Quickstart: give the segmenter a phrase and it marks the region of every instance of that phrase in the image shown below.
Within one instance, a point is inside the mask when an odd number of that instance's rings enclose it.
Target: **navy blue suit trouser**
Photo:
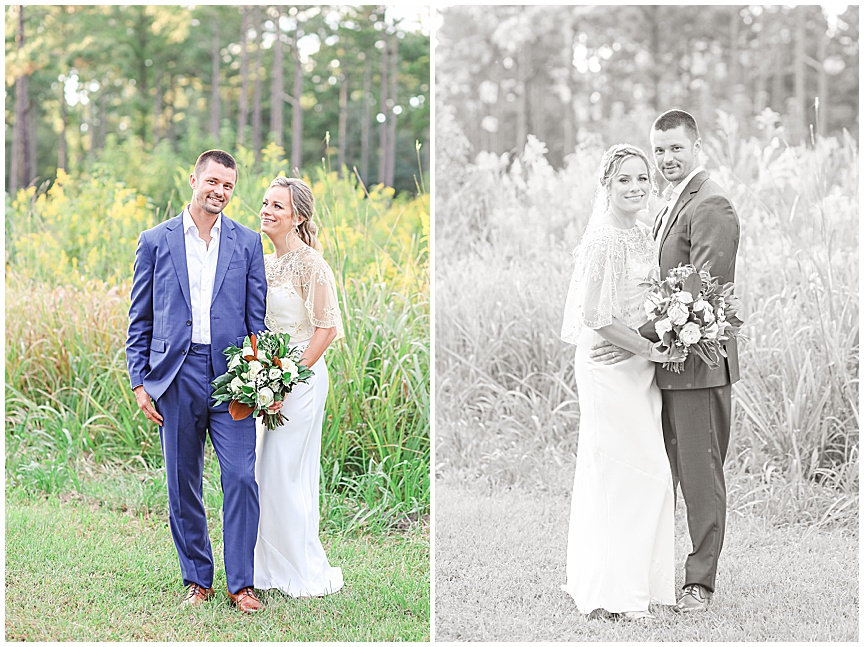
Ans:
[[[216,403],[212,398],[213,369],[209,346],[193,344],[176,377],[165,393],[156,403],[156,408],[164,418],[160,433],[166,470],[171,532],[179,557],[184,584],[196,583],[207,589],[213,585],[214,563],[202,497],[202,482],[205,437],[208,430],[220,465],[223,496],[223,520],[224,561],[228,590],[235,593],[244,587],[253,585],[254,548],[256,543],[259,514],[258,492],[254,474],[256,433],[254,420],[251,416],[241,421],[234,421],[228,411],[227,403]]]

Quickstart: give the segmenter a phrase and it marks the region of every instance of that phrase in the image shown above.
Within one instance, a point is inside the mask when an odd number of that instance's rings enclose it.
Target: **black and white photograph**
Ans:
[[[858,5],[449,6],[434,13],[434,101],[434,641],[858,641],[859,549],[859,302],[859,19]]]

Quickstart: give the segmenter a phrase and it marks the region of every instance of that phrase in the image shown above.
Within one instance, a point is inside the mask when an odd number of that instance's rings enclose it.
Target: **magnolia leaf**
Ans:
[[[253,333],[248,337],[250,337],[252,352],[253,355],[257,356],[257,339],[256,335]]]
[[[682,291],[687,291],[693,296],[694,300],[697,298],[702,286],[701,280],[698,274],[695,273],[690,275],[686,278],[682,287]]]
[[[255,407],[234,400],[229,405],[229,412],[234,420],[242,420],[250,416],[254,412]]]

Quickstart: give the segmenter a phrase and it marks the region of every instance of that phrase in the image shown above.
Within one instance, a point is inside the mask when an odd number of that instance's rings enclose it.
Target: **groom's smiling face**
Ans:
[[[664,130],[651,130],[651,140],[655,163],[665,179],[674,185],[686,178],[694,168],[698,167],[698,154],[701,148],[701,139],[692,137],[682,124],[674,129]]]

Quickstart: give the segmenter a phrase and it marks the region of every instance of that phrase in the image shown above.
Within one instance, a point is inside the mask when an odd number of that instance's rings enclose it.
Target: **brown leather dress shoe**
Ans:
[[[201,603],[211,598],[216,594],[213,588],[204,588],[194,582],[188,586],[188,588],[186,596],[180,606],[193,606]]]
[[[253,613],[259,610],[261,606],[260,600],[255,593],[251,586],[245,587],[236,593],[232,593],[228,590],[228,595],[239,610],[245,613]]]
[[[682,612],[701,611],[706,610],[712,599],[712,593],[706,588],[697,584],[691,584],[684,587],[682,596],[674,607],[676,611]]]

